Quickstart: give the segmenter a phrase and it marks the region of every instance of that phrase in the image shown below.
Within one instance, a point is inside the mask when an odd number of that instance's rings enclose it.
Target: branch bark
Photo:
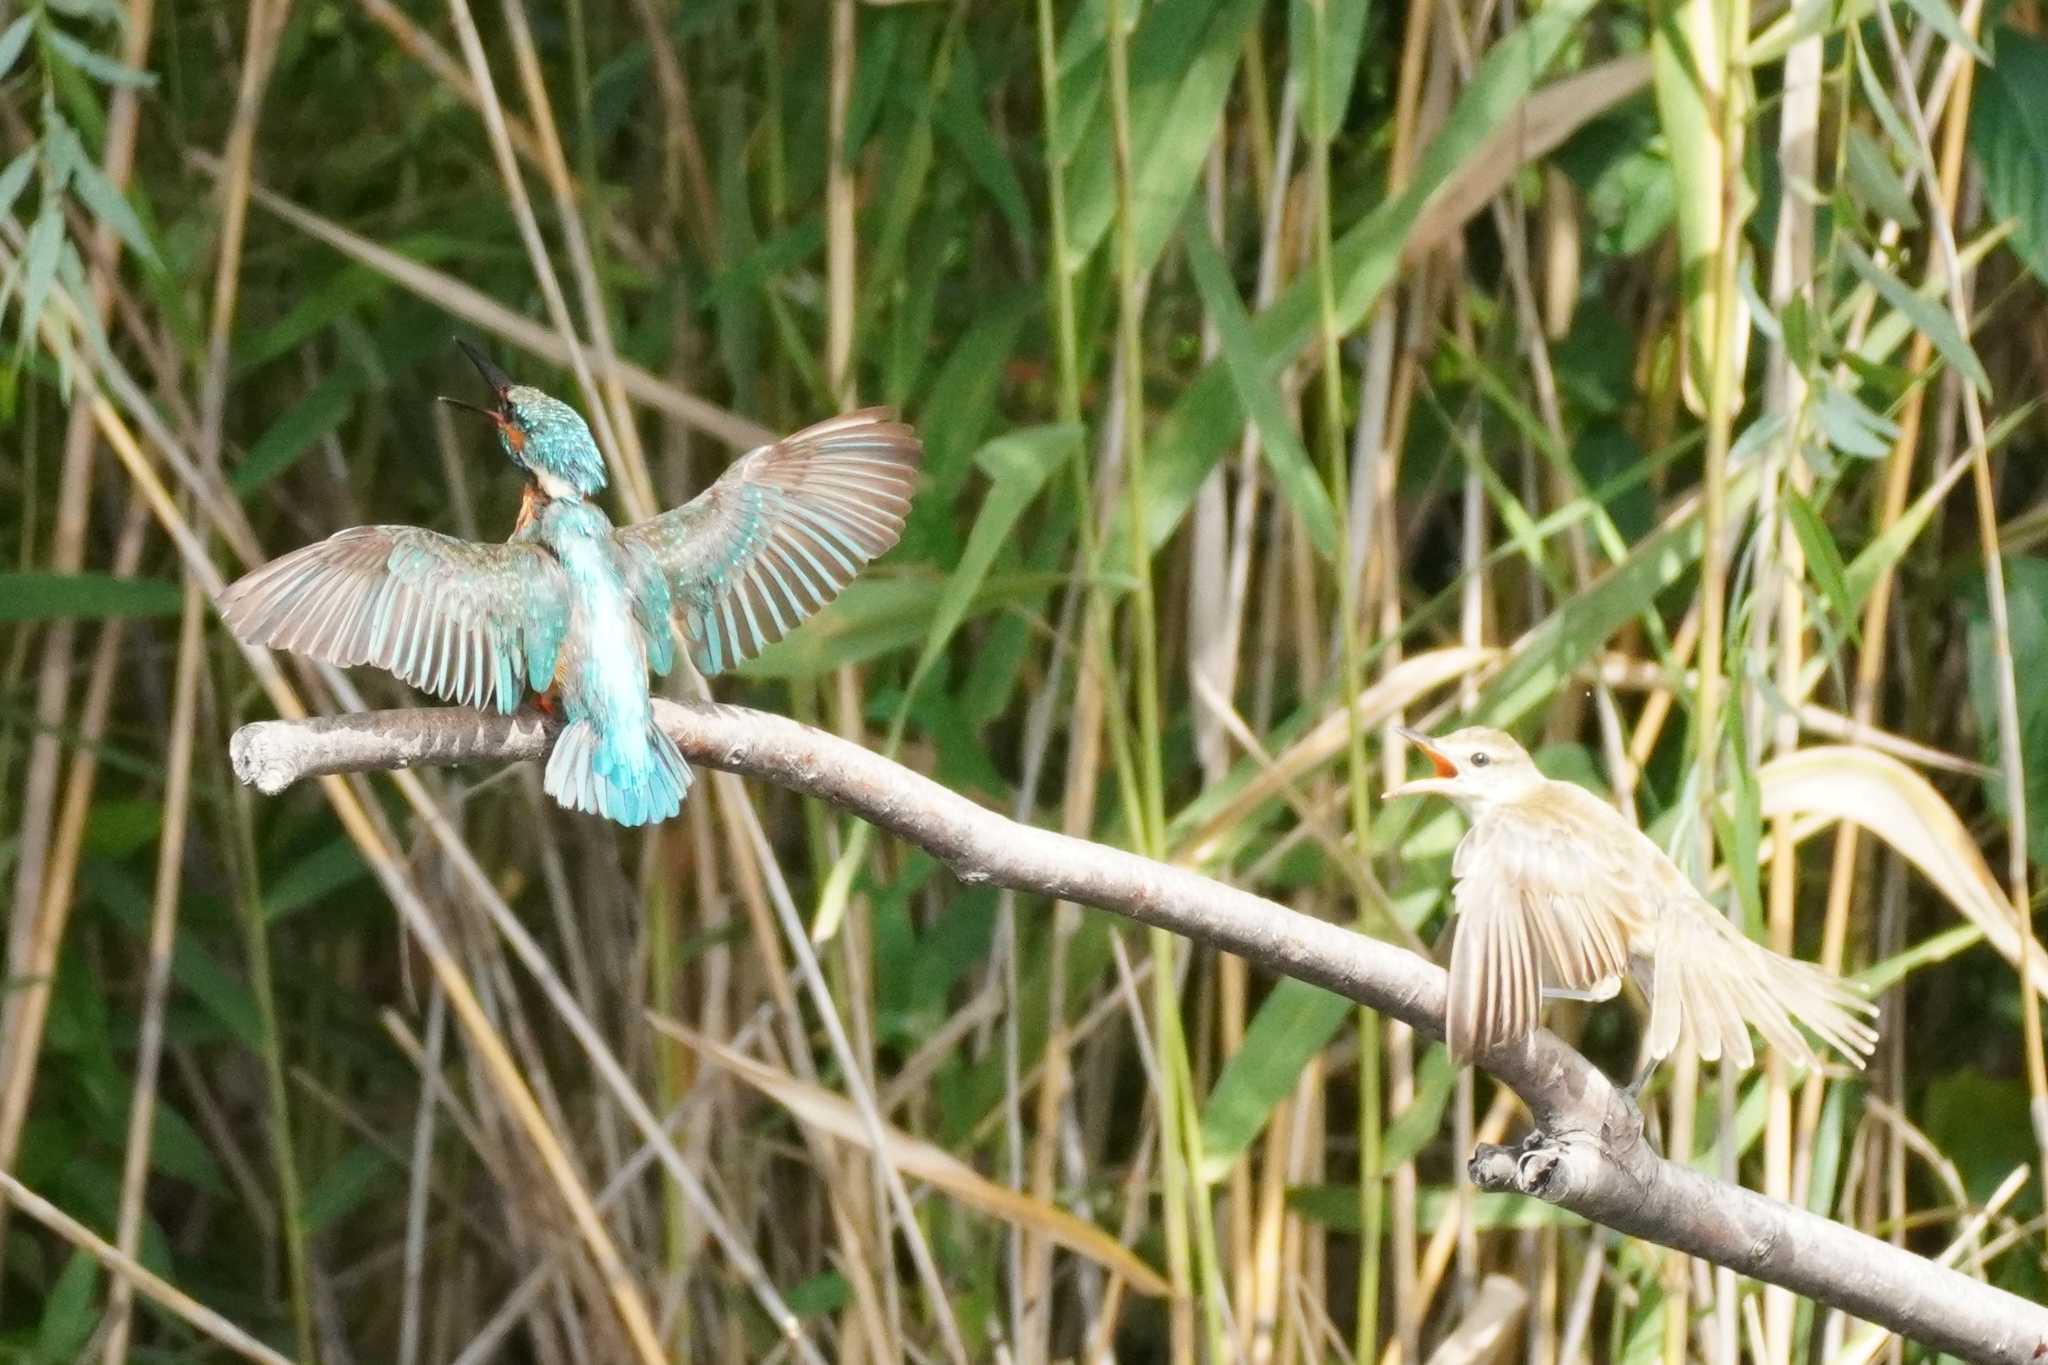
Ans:
[[[1547,1031],[1480,1060],[1527,1103],[1538,1128],[1519,1148],[1480,1147],[1467,1168],[1479,1187],[1534,1196],[1604,1225],[1789,1289],[1922,1343],[1974,1361],[2037,1365],[2048,1358],[2048,1309],[1842,1225],[1664,1160],[1643,1140],[1640,1113],[1598,1069]],[[931,853],[963,881],[1080,902],[1207,943],[1402,1020],[1432,1037],[1441,1038],[1446,974],[1419,956],[1181,868],[1014,822],[864,748],[781,717],[723,705],[682,705],[657,699],[657,719],[691,761],[825,799]],[[248,724],[231,739],[231,760],[239,779],[272,795],[306,778],[339,773],[541,758],[553,740],[550,725],[534,711],[495,717],[458,709],[424,709]]]

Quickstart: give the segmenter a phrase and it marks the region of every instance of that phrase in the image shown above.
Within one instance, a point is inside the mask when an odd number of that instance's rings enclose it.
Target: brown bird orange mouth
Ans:
[[[1458,774],[1454,763],[1428,735],[1405,726],[1395,726],[1396,730],[1426,756],[1431,763],[1436,779],[1454,779]]]

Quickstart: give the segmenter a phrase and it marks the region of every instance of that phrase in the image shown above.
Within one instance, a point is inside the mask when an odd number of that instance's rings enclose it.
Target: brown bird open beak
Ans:
[[[1453,795],[1458,774],[1456,763],[1428,736],[1405,726],[1394,726],[1396,732],[1413,744],[1427,757],[1433,768],[1433,776],[1409,780],[1383,793],[1383,799],[1417,795]]]

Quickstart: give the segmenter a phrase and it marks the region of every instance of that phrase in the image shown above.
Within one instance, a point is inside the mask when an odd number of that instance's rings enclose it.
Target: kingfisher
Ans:
[[[692,501],[637,524],[617,528],[593,499],[607,484],[604,461],[585,421],[571,405],[511,379],[475,347],[459,342],[494,394],[491,407],[446,399],[492,420],[502,449],[527,478],[516,530],[503,544],[477,543],[412,526],[357,526],[274,560],[227,587],[219,605],[230,630],[247,643],[294,651],[341,667],[372,664],[443,700],[509,714],[531,693],[564,723],[547,761],[544,788],[562,806],[635,827],[677,815],[693,776],[685,760],[654,719],[648,678],[671,672],[679,624],[693,665],[707,678],[751,657],[833,599],[861,567],[896,544],[907,516],[923,450],[915,432],[881,407],[834,417],[744,455]]]

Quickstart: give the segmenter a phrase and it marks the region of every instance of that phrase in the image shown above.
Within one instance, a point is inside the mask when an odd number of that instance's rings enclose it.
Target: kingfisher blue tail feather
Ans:
[[[513,537],[502,545],[474,544],[415,527],[354,527],[260,567],[227,589],[220,606],[229,628],[249,643],[296,651],[339,666],[372,663],[439,697],[510,713],[525,693],[558,687],[565,726],[548,761],[545,788],[560,804],[633,826],[673,817],[692,782],[682,754],[653,721],[647,674],[665,675],[674,663],[673,623],[680,620],[693,664],[709,677],[752,657],[832,599],[861,567],[896,544],[908,512],[922,451],[915,433],[883,408],[848,413],[746,454],[690,503],[618,530],[588,496],[604,486],[603,463],[583,421],[566,405],[511,381],[467,346],[498,399],[497,409],[477,409],[497,423],[501,446],[531,477]]]
[[[566,726],[556,741],[545,770],[544,791],[565,808],[601,815],[627,828],[665,820],[677,814],[693,780],[693,773],[670,737],[651,721],[635,741],[630,732],[601,733],[590,720],[577,720]]]

